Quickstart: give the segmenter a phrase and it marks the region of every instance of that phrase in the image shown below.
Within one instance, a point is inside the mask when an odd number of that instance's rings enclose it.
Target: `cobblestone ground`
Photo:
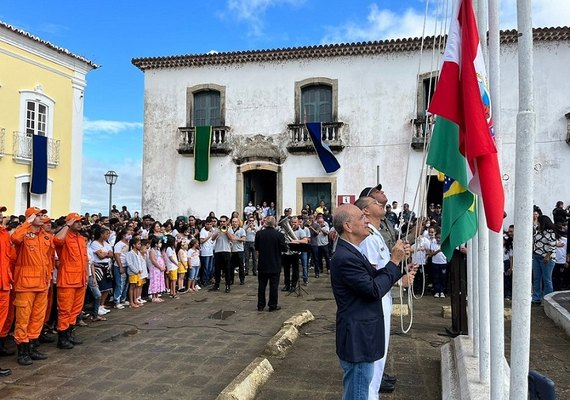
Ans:
[[[41,350],[49,355],[49,360],[35,362],[31,367],[18,366],[14,357],[0,358],[0,366],[13,369],[12,375],[0,381],[0,398],[5,399],[192,399],[213,399],[256,357],[260,355],[269,339],[280,329],[282,322],[297,312],[309,309],[317,319],[301,328],[301,336],[284,360],[269,358],[275,372],[256,398],[269,400],[292,399],[339,399],[341,391],[341,370],[335,352],[334,325],[336,308],[327,274],[318,279],[312,279],[303,296],[279,294],[282,310],[270,313],[256,311],[257,281],[250,275],[244,286],[234,285],[231,293],[201,291],[195,294],[185,294],[176,300],[167,299],[161,304],[148,303],[140,309],[113,310],[104,322],[89,323],[88,327],[78,328],[78,335],[85,340],[84,344],[67,351],[57,349],[54,344],[43,344]],[[399,318],[393,318],[391,343],[387,372],[399,377],[395,393],[384,395],[383,399],[441,399],[440,346],[451,339],[441,335],[451,321],[441,318],[441,305],[448,304],[450,299],[436,299],[427,296],[414,302],[414,324],[409,334],[401,334]],[[557,384],[560,398],[570,398],[569,366],[570,354],[570,340],[544,314],[540,306],[533,309],[533,332],[531,344],[531,368],[550,376]],[[507,350],[511,326],[506,323]]]

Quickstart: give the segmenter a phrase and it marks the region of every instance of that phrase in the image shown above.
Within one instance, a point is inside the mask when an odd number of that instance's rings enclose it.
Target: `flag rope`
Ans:
[[[443,2],[437,2],[432,49],[432,53],[427,94],[427,106],[431,100],[433,80],[434,65],[440,65],[442,54],[442,48],[445,48],[447,37],[444,33],[448,31],[448,22],[452,22],[449,16],[449,4],[450,0]],[[427,188],[431,179],[433,168],[429,167],[429,174],[426,162],[429,146],[430,118],[426,109],[424,110],[425,118],[423,122],[423,130],[424,134],[422,168],[411,206],[411,210],[415,209],[419,197],[418,221],[422,221],[427,215]],[[404,289],[402,285],[399,286],[400,308],[400,326],[402,333],[409,333],[413,324],[413,299],[423,298],[425,291],[425,269],[421,265],[421,271],[424,276],[421,295],[416,297],[412,286],[407,289],[407,301],[404,303]],[[430,1],[426,0],[419,59],[417,76],[419,77],[421,72],[426,30],[426,25],[430,7]],[[408,185],[409,177],[410,158],[412,150],[410,142],[406,166],[406,170],[403,183],[403,194],[402,203],[405,203],[406,195],[406,189]],[[406,328],[402,311],[404,304],[408,305],[410,318]],[[402,264],[401,271],[403,275],[408,269],[408,259]],[[417,100],[414,104],[414,115],[418,116],[418,103]],[[404,238],[408,237],[410,233],[410,225],[408,222]],[[416,94],[422,82],[417,79],[416,84]],[[415,124],[411,123],[412,138],[415,133]],[[421,233],[417,229],[415,236],[416,240]],[[398,240],[402,237],[401,229],[398,233]],[[403,218],[400,218],[399,224],[402,225]],[[439,76],[439,71],[437,71],[437,79]]]

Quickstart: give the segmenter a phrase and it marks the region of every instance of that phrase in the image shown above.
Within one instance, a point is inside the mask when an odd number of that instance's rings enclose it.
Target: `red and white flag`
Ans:
[[[480,44],[479,37],[471,0],[458,0],[454,5],[454,15],[452,19],[439,80],[432,100],[427,111],[454,122],[459,126],[459,149],[468,162],[472,176],[469,185],[472,191],[482,196],[488,228],[496,232],[502,232],[504,205],[504,195],[495,142],[491,114],[491,104],[488,90],[486,72]]]

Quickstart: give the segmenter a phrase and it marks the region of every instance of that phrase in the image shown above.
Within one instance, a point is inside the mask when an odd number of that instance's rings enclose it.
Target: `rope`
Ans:
[[[423,146],[422,168],[411,207],[411,211],[415,209],[420,195],[418,214],[418,220],[421,223],[416,225],[416,232],[415,236],[416,240],[422,234],[419,230],[420,225],[427,215],[427,189],[432,178],[431,169],[429,175],[426,163],[427,155],[429,151],[429,140],[427,140],[429,129],[430,121],[427,110],[424,110],[425,119],[423,122],[424,141]],[[427,95],[427,105],[431,102],[432,85],[434,84],[433,77],[434,65],[437,59],[437,65],[440,64],[442,53],[442,47],[445,47],[446,41],[444,37],[444,31],[447,31],[449,18],[449,0],[443,2],[439,2],[436,7],[436,16],[434,28],[434,39],[433,43]],[[414,292],[413,285],[407,289],[407,304],[409,308],[410,319],[407,327],[404,327],[404,317],[402,311],[404,303],[404,289],[401,284],[399,288],[400,302],[400,328],[404,334],[409,332],[413,324],[413,298],[418,299],[424,297],[426,284],[425,273],[425,268],[423,264],[418,267],[423,275],[423,279],[421,295],[417,297]],[[419,77],[421,71],[426,28],[426,23],[429,11],[429,0],[426,0],[426,4],[423,25],[417,76]],[[409,177],[411,146],[407,160],[405,174],[403,184],[403,196],[402,203],[405,203],[406,193],[406,189]],[[401,270],[402,274],[407,273],[408,267],[408,260],[405,260],[402,264]],[[409,237],[411,223],[406,223],[405,238]],[[418,115],[418,104],[414,101],[414,115]],[[418,79],[416,83],[416,93],[423,82]],[[403,214],[399,220],[400,227],[404,224]],[[399,230],[397,239],[401,239],[402,234],[402,230]],[[411,128],[413,136],[415,128],[413,123]],[[439,40],[436,41],[438,30],[439,24]],[[436,56],[436,46],[437,48],[437,57]]]

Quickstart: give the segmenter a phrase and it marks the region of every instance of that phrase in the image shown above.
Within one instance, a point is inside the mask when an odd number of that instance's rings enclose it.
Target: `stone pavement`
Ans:
[[[5,399],[191,399],[213,399],[252,361],[262,353],[267,342],[280,328],[283,321],[302,310],[309,309],[316,319],[302,327],[300,336],[284,360],[269,359],[275,371],[258,395],[257,399],[339,399],[341,391],[341,370],[335,352],[335,304],[327,275],[323,274],[320,279],[312,279],[303,297],[280,294],[279,301],[283,309],[276,312],[257,312],[256,307],[257,280],[250,275],[244,286],[234,285],[231,293],[201,291],[195,294],[183,294],[178,300],[167,299],[163,304],[149,303],[139,309],[113,310],[107,317],[109,321],[92,323],[87,327],[78,329],[78,334],[86,343],[70,351],[58,350],[54,344],[44,344],[41,349],[50,356],[47,361],[37,361],[30,367],[20,367],[13,357],[0,358],[0,366],[14,370],[11,376],[0,380],[0,398]],[[449,299],[424,298],[415,302],[414,324],[409,334],[400,334],[399,318],[393,318],[391,343],[387,372],[398,376],[397,390],[392,394],[384,395],[383,399],[441,399],[440,347],[450,339],[440,335],[451,321],[441,317],[441,305],[449,304]],[[570,339],[545,316],[541,307],[534,307],[531,349],[531,367],[549,376],[556,382],[561,398],[570,398],[569,366],[570,354]]]

